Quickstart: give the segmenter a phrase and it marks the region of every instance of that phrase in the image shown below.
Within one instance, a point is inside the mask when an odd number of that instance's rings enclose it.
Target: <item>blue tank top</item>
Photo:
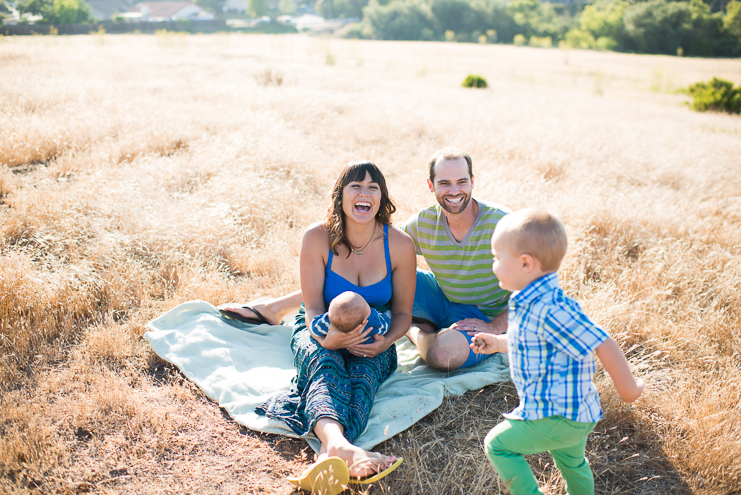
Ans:
[[[392,292],[391,274],[392,272],[388,240],[388,225],[384,225],[384,246],[387,271],[387,276],[382,280],[374,284],[364,287],[360,287],[349,281],[331,270],[333,258],[333,253],[331,249],[329,251],[329,256],[325,271],[325,280],[323,294],[326,308],[335,297],[344,292],[349,291],[355,292],[365,299],[368,304],[375,308],[386,308],[391,300]]]

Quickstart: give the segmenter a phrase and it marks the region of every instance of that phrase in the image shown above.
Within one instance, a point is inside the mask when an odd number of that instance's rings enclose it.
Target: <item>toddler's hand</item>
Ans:
[[[491,354],[499,351],[498,341],[497,336],[492,334],[479,332],[475,334],[470,346],[473,351],[478,354]]]

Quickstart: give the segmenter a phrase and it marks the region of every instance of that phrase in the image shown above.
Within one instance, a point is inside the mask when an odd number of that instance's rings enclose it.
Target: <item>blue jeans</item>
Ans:
[[[475,318],[487,322],[491,321],[475,305],[451,302],[447,298],[432,272],[418,269],[416,277],[416,286],[413,310],[413,317],[419,319],[426,320],[441,329],[448,328],[454,323],[467,318]],[[461,368],[472,367],[495,354],[477,354],[469,349],[469,356]],[[465,332],[460,332],[467,338],[469,345],[474,338]]]

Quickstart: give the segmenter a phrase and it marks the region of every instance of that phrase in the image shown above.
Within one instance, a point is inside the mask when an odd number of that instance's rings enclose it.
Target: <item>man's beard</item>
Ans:
[[[452,214],[456,214],[460,213],[465,210],[470,201],[472,196],[469,194],[465,194],[463,200],[457,205],[451,205],[445,201],[444,196],[439,198],[438,197],[438,202],[443,209],[447,212]]]

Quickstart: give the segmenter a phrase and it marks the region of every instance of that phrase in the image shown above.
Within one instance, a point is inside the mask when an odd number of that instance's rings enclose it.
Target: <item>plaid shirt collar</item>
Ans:
[[[521,291],[513,293],[510,299],[510,304],[514,306],[529,304],[535,300],[543,294],[547,293],[559,287],[558,275],[556,271],[552,273],[549,273],[535,280],[529,284]]]

